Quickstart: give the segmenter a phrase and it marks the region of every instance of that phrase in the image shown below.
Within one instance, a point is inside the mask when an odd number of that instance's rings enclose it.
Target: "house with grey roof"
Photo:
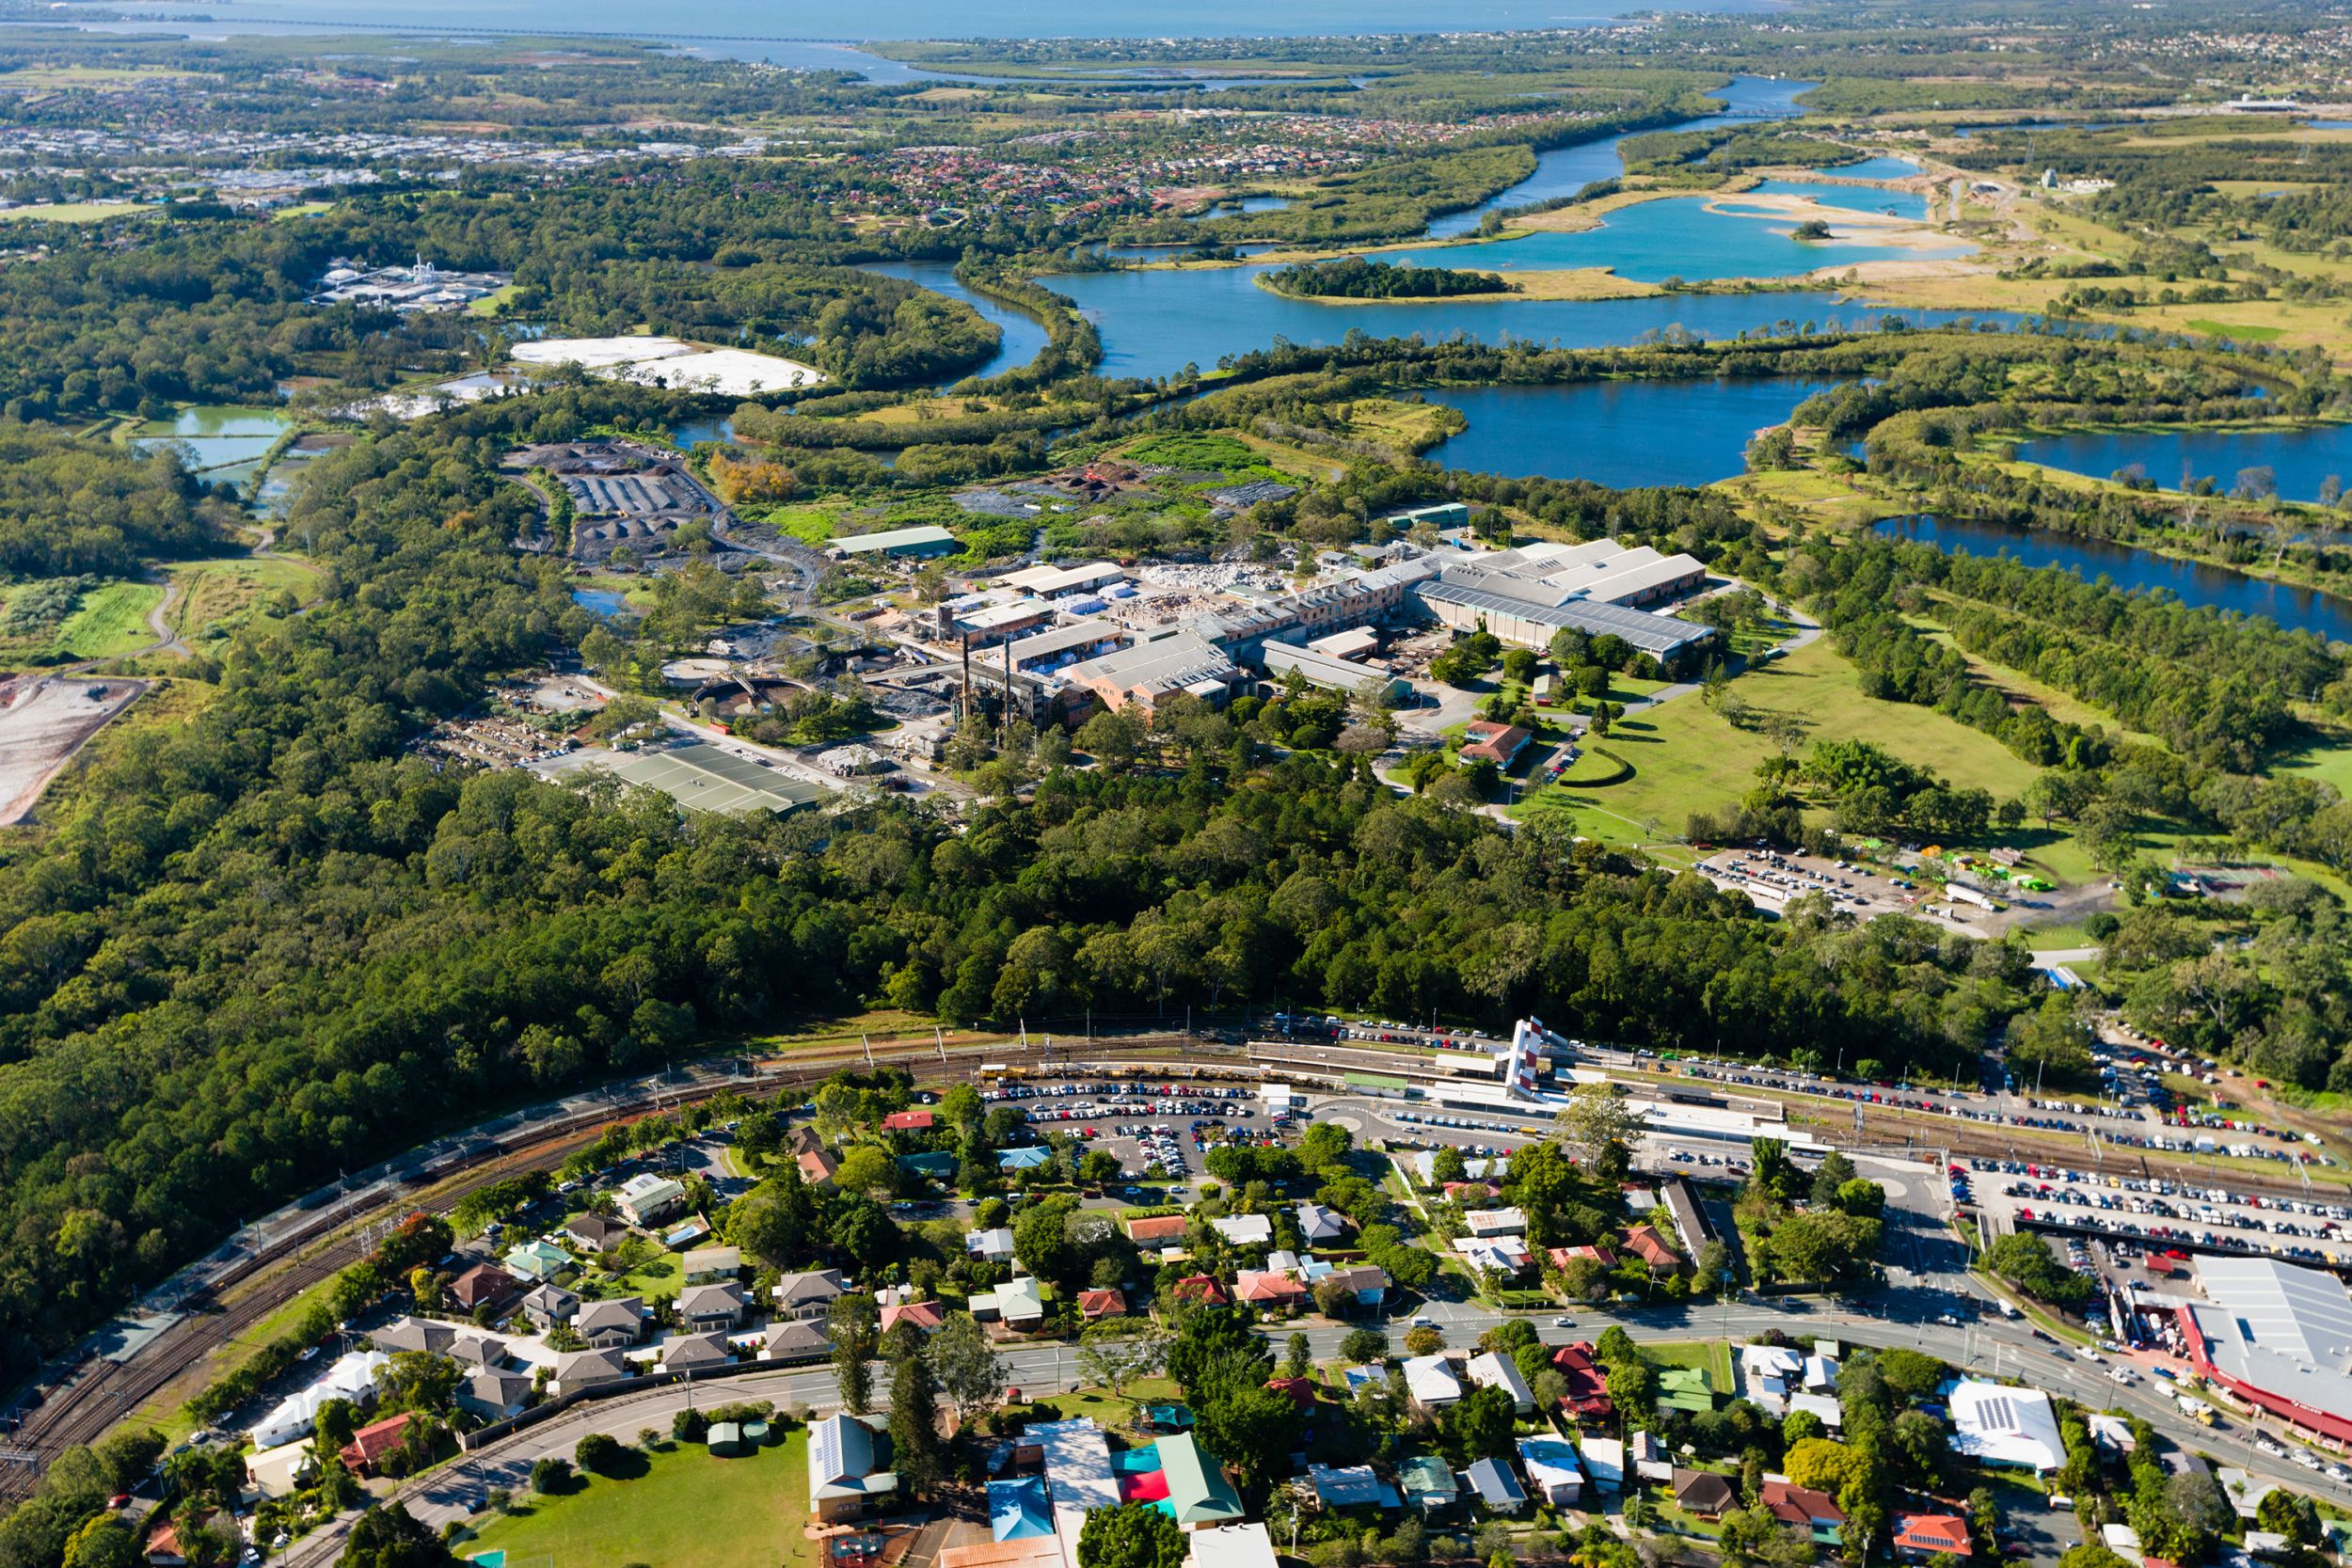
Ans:
[[[841,1412],[814,1423],[810,1429],[808,1461],[811,1515],[818,1522],[828,1524],[863,1517],[897,1491],[897,1476],[887,1468],[887,1436],[856,1416]]]

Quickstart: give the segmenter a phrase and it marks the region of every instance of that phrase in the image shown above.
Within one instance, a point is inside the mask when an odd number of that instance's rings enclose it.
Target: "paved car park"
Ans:
[[[1035,1131],[1058,1130],[1118,1157],[1126,1177],[1142,1177],[1155,1170],[1178,1180],[1200,1176],[1204,1152],[1221,1142],[1263,1143],[1275,1141],[1283,1126],[1295,1118],[1273,1116],[1253,1089],[1233,1084],[1116,1082],[1077,1079],[1065,1082],[1024,1082],[983,1092],[983,1102],[1016,1104]]]
[[[1953,1162],[1952,1180],[2000,1228],[2046,1227],[2102,1235],[2126,1264],[2164,1263],[2186,1257],[2189,1247],[2257,1254],[2305,1264],[2352,1265],[2352,1203],[2328,1192],[2288,1196],[2251,1192],[2225,1177],[2209,1185],[2104,1173],[2035,1162],[1978,1159]]]

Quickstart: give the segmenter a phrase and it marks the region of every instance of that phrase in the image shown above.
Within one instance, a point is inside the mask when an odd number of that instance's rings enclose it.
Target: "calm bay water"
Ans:
[[[2317,501],[2325,479],[2352,482],[2352,424],[2311,428],[2252,431],[2101,432],[2074,433],[2023,443],[2018,449],[2021,458],[2073,472],[2104,479],[2135,464],[2156,484],[2177,488],[2184,482],[2212,477],[2225,492],[2233,487],[2242,469],[2265,466],[2275,472],[2278,493],[2290,500]]]
[[[1802,197],[1826,207],[1869,214],[1888,214],[1915,220],[1925,220],[1929,214],[1929,196],[1923,192],[1795,180],[1769,180],[1760,182],[1751,193],[1740,193],[1723,198],[1728,204],[1738,204],[1740,194]]]
[[[2110,542],[1988,523],[1917,516],[1890,519],[1877,526],[1882,534],[1984,557],[2006,554],[2031,567],[2064,567],[2091,581],[2103,576],[2121,588],[2133,591],[2168,590],[2184,602],[2268,619],[2289,629],[2312,631],[2335,641],[2352,642],[2352,602],[2308,589],[2270,582],[2222,568],[2180,561]]]
[[[1852,164],[1818,167],[1812,173],[1850,179],[1883,181],[1897,181],[1915,177],[1922,172],[1920,165],[1909,158],[1890,155],[1878,155]]]
[[[1520,478],[1584,479],[1614,487],[1704,484],[1742,471],[1746,445],[1758,429],[1785,421],[1793,406],[1830,383],[1792,378],[1757,378],[1689,382],[1611,381],[1551,386],[1505,386],[1430,389],[1427,400],[1460,410],[1470,420],[1469,429],[1424,454],[1448,467]]]
[[[1669,198],[1646,201],[1606,214],[1597,228],[1574,231],[1540,231],[1512,240],[1383,254],[1388,261],[1501,271],[1609,267],[1621,277],[1652,284],[1675,277],[1696,281],[1739,277],[1782,277],[1871,261],[1952,257],[1968,254],[1974,247],[1964,243],[1913,248],[1850,240],[1801,241],[1788,236],[1796,220],[1781,214],[1756,214],[1731,210],[1712,211],[1697,198]],[[1740,198],[1730,195],[1722,198],[1727,209]]]
[[[2013,325],[2025,319],[2013,315],[1902,310],[1842,302],[1821,291],[1680,295],[1598,301],[1458,300],[1335,305],[1283,297],[1255,286],[1253,268],[1226,267],[1183,271],[1129,271],[1052,277],[1041,281],[1073,299],[1097,325],[1104,342],[1104,375],[1150,377],[1173,374],[1188,363],[1212,369],[1219,357],[1269,347],[1278,337],[1304,346],[1337,344],[1353,329],[1374,338],[1421,335],[1433,341],[1458,335],[1482,342],[1526,341],[1568,348],[1631,344],[1677,326],[1713,340],[1786,324],[1863,329],[1890,315],[1925,325],[1971,319]]]

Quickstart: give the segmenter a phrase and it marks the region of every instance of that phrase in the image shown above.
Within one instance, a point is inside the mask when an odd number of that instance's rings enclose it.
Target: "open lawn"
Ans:
[[[1774,751],[1758,727],[1737,727],[1691,695],[1630,716],[1613,726],[1601,744],[1633,767],[1632,778],[1588,791],[1562,784],[1541,790],[1513,811],[1514,816],[1573,810],[1578,830],[1607,841],[1640,845],[1659,835],[1677,835],[1692,810],[1715,810],[1740,800],[1754,784],[1754,769]],[[2022,795],[2036,772],[1991,737],[1931,710],[1872,699],[1860,692],[1852,668],[1823,639],[1784,659],[1743,673],[1732,685],[1755,714],[1788,713],[1804,726],[1807,739],[1870,739],[1960,787],[1983,787],[1998,799]]]
[[[316,575],[300,562],[282,558],[262,557],[194,562],[172,566],[168,572],[182,589],[168,618],[175,631],[187,641],[226,635],[249,616],[256,605],[282,590],[303,599],[312,593]]]
[[[52,650],[72,659],[118,657],[136,651],[156,641],[145,619],[163,595],[163,589],[155,584],[113,580],[84,594],[75,611],[60,625]]]
[[[1726,1340],[1707,1340],[1643,1342],[1639,1347],[1647,1361],[1660,1368],[1700,1368],[1706,1370],[1716,1393],[1735,1392],[1731,1354]]]
[[[0,221],[41,221],[70,223],[94,223],[114,217],[155,209],[143,207],[137,203],[123,201],[96,201],[92,202],[40,203],[0,211]]]
[[[2327,784],[2344,796],[2352,799],[2352,730],[2318,724],[2312,728],[2313,740],[2302,749],[2275,758],[2276,770],[2295,774]]]
[[[1368,398],[1351,402],[1349,427],[1352,434],[1382,444],[1401,453],[1409,453],[1436,439],[1441,405],[1385,398]]]
[[[1809,518],[1850,529],[1914,511],[1915,506],[1880,493],[1877,483],[1863,474],[1839,474],[1808,468],[1773,470],[1741,475],[1717,482],[1713,486],[1748,504],[1742,509],[1769,527],[1773,521],[1776,508],[1789,508]]]
[[[502,1549],[511,1564],[537,1563],[548,1568],[608,1568],[612,1563],[642,1562],[655,1568],[814,1568],[820,1557],[802,1530],[807,1513],[806,1430],[795,1428],[781,1443],[734,1459],[713,1458],[701,1445],[678,1444],[651,1454],[644,1475],[620,1481],[587,1476],[575,1493],[554,1497],[528,1497],[506,1516],[490,1518],[474,1537],[455,1545],[462,1560]]]

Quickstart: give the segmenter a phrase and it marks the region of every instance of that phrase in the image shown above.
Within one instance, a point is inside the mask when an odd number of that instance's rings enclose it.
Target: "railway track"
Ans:
[[[561,1125],[514,1132],[494,1143],[492,1152],[456,1176],[425,1172],[429,1196],[398,1196],[357,1212],[333,1212],[254,1254],[234,1275],[189,1296],[179,1307],[180,1319],[124,1361],[90,1356],[55,1386],[19,1432],[0,1440],[23,1458],[0,1468],[0,1513],[30,1494],[49,1464],[67,1447],[94,1442],[208,1355],[361,1257],[363,1241],[374,1225],[414,1212],[447,1214],[469,1193],[516,1175],[555,1168],[610,1125],[711,1099],[729,1090],[749,1093],[819,1082],[844,1067],[892,1065],[939,1073],[1000,1061],[1027,1069],[1169,1050],[1197,1051],[1202,1043],[1183,1035],[1154,1035],[1076,1041],[944,1045],[935,1040],[904,1040],[755,1060],[751,1075],[706,1078],[566,1117]]]

